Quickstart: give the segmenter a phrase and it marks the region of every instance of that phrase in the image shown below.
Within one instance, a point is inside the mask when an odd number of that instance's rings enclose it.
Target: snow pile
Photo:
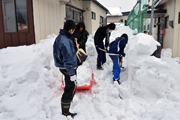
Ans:
[[[132,36],[133,36],[133,30],[128,27],[130,26],[126,26],[116,25],[115,31],[114,29],[112,32],[110,38],[110,42],[114,41],[118,36],[119,38],[122,34],[126,33],[129,37]]]
[[[46,110],[50,112],[44,104],[51,101],[51,97],[56,95],[56,92],[58,92],[60,81],[59,82],[60,75],[57,68],[54,65],[52,54],[52,45],[56,36],[55,35],[49,36],[47,40],[42,40],[38,45],[25,46],[13,47],[0,50],[0,60],[1,58],[0,67],[0,101],[1,105],[0,106],[0,120],[16,120],[21,118],[25,118],[31,120],[34,118],[32,117],[36,115],[40,118],[44,118],[46,114]],[[43,108],[45,111],[41,112]],[[52,106],[55,107],[57,106]]]
[[[161,53],[161,57],[167,57],[172,58],[172,50],[169,48],[165,49],[162,49]]]
[[[78,83],[77,81],[77,86],[85,86],[90,84],[91,77],[92,71],[92,70],[87,68],[90,68],[87,66],[89,66],[87,62],[85,63],[88,65],[79,66],[77,72],[77,79]]]
[[[125,50],[126,54],[126,62],[128,69],[128,80],[126,83],[122,83],[122,86],[126,86],[129,91],[127,96],[127,91],[122,91],[122,97],[125,98],[130,98],[135,97],[137,101],[139,99],[143,99],[143,101],[155,103],[156,104],[151,104],[151,109],[157,109],[157,104],[158,106],[158,112],[162,114],[161,115],[153,117],[155,119],[161,118],[163,119],[167,119],[172,115],[168,114],[165,113],[169,112],[170,108],[175,114],[180,108],[179,104],[180,100],[180,96],[176,94],[180,92],[180,88],[179,90],[178,86],[180,83],[179,79],[177,77],[178,73],[174,70],[180,68],[177,68],[180,67],[176,62],[175,64],[179,66],[173,70],[173,66],[170,66],[170,63],[162,60],[150,55],[156,50],[156,46],[159,45],[151,36],[141,33],[140,33],[129,40]],[[177,105],[177,107],[170,106],[164,107],[168,104]],[[179,115],[178,117],[173,116],[174,119],[178,119]],[[164,109],[164,112],[160,111],[160,109]],[[149,119],[151,118],[152,119],[152,115]],[[174,71],[174,73],[170,72]],[[172,57],[171,60],[172,62]],[[150,110],[146,111],[147,112]]]
[[[78,68],[77,72],[78,76],[77,80],[78,84],[87,84],[92,71],[93,70],[95,80],[91,89],[87,91],[77,91],[71,105],[71,111],[79,113],[73,120],[179,120],[180,116],[180,82],[179,78],[180,64],[180,58],[172,58],[172,53],[170,49],[163,49],[162,54],[163,58],[159,59],[151,55],[156,49],[156,45],[160,45],[151,36],[144,34],[133,35],[133,32],[129,27],[117,25],[116,29],[111,34],[110,40],[111,41],[125,33],[127,33],[129,37],[128,43],[125,49],[126,56],[123,60],[123,64],[126,68],[125,72],[121,72],[121,80],[122,84],[118,86],[117,82],[113,83],[112,61],[107,54],[106,59],[107,57],[106,63],[102,66],[105,70],[101,71],[96,69],[97,55],[94,45],[93,35],[89,35],[86,45],[86,49],[88,56],[85,62]],[[55,35],[49,35],[46,40],[42,40],[39,44],[28,46],[11,47],[0,50],[0,120],[60,120],[72,120],[72,118],[61,115],[61,108],[60,101],[63,90],[61,87],[62,83],[62,75],[54,65],[53,56],[53,51],[52,46],[56,37]]]

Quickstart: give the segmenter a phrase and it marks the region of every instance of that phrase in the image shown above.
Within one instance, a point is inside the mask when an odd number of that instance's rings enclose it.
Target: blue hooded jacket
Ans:
[[[108,50],[109,55],[120,55],[125,56],[124,49],[127,43],[127,39],[123,38],[118,38],[120,37],[116,38],[116,40],[110,43],[109,52]]]
[[[53,55],[55,63],[56,68],[57,67],[59,67],[60,70],[64,70],[63,69],[67,71],[67,73],[71,76],[75,74],[75,70],[77,67],[77,61],[76,52],[74,48],[74,46],[72,40],[71,41],[72,36],[69,32],[63,29],[61,29],[59,34],[56,39],[53,46]]]

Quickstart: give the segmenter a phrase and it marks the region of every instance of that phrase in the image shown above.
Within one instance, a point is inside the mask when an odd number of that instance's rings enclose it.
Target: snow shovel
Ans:
[[[76,53],[77,56],[80,62],[80,63],[84,62],[87,57],[87,54],[86,53],[83,49],[79,48],[79,46],[76,48],[78,49]],[[76,46],[78,43],[77,42],[77,38],[75,42],[76,42]]]
[[[83,85],[79,86],[79,84],[76,88],[76,90],[89,90],[92,86],[95,80],[94,79],[94,74],[92,69],[92,71],[90,81],[91,82],[87,85]],[[61,86],[63,90],[65,87],[65,83],[63,78],[63,74],[62,77],[62,85]]]
[[[107,51],[101,48],[97,48],[100,50],[107,53]]]

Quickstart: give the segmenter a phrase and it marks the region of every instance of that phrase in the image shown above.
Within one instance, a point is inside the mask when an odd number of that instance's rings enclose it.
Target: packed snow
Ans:
[[[94,46],[93,35],[89,35],[86,45],[86,49],[88,56],[87,60],[79,67],[77,72],[78,76],[77,81],[79,86],[84,84],[88,84],[93,70],[94,76],[93,87],[89,90],[78,90],[71,105],[70,111],[79,113],[74,119],[75,120],[179,120],[180,116],[180,73],[179,75],[180,67],[180,57],[172,58],[172,53],[171,49],[163,49],[161,53],[161,59],[150,55],[156,50],[156,46],[160,44],[154,40],[154,38],[143,33],[133,35],[133,31],[129,27],[117,25],[116,29],[112,33],[110,39],[112,41],[117,37],[121,36],[123,33],[127,33],[129,37],[128,43],[125,49],[126,56],[123,59],[123,65],[126,69],[120,74],[121,78],[121,86],[117,82],[113,83],[112,62],[107,53],[107,61],[103,66],[104,70],[102,71],[96,69],[97,54]],[[10,47],[0,50],[0,120],[72,120],[70,116],[66,117],[61,114],[61,107],[60,102],[63,91],[62,86],[61,88],[63,78],[62,75],[54,65],[53,56],[53,51],[52,46],[57,35],[49,35],[46,39],[35,45],[14,47]]]

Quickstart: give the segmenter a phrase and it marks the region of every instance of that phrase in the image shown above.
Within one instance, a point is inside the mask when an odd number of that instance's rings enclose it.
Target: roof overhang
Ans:
[[[123,15],[106,15],[106,17],[121,17]]]
[[[154,12],[154,18],[157,18],[164,15],[167,11],[168,10],[160,9],[155,9]],[[150,18],[151,18],[151,9],[147,11],[147,17]]]
[[[130,11],[126,12],[122,12],[123,15],[121,16],[128,16],[130,12]]]
[[[101,4],[101,3],[96,0],[81,0],[84,1],[91,1],[95,3],[102,8],[108,13],[110,11],[105,7]]]
[[[170,0],[156,0],[155,3],[154,7],[155,5],[155,7],[159,7],[168,2]]]

